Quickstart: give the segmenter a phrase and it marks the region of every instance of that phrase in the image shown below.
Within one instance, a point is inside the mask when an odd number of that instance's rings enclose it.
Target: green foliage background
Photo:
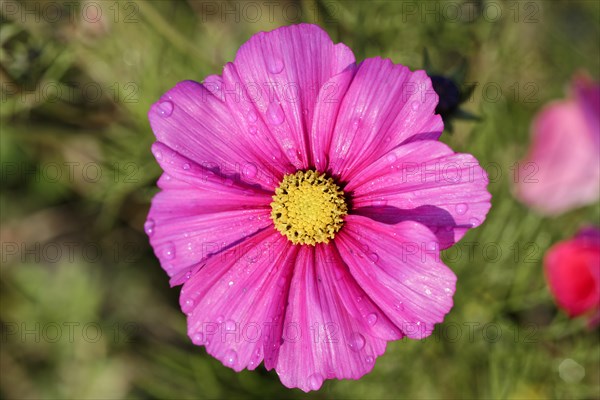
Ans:
[[[455,18],[455,6],[464,7],[466,2],[338,1],[277,2],[271,15],[265,7],[257,20],[244,3],[185,1],[99,1],[104,19],[95,25],[80,18],[90,2],[75,2],[55,22],[48,1],[3,2],[0,33],[2,89],[0,151],[3,173],[0,199],[2,246],[1,293],[1,398],[297,398],[393,399],[400,398],[553,398],[600,399],[600,348],[596,331],[587,330],[584,320],[570,320],[555,307],[544,280],[541,258],[549,245],[572,236],[583,224],[599,224],[600,212],[598,204],[554,218],[541,217],[516,201],[512,194],[513,166],[528,150],[530,121],[545,102],[562,97],[573,73],[583,68],[597,81],[600,74],[600,5],[595,1],[470,1],[476,13]],[[456,150],[472,153],[486,166],[492,164],[502,173],[489,184],[494,203],[485,225],[469,233],[459,245],[445,254],[446,262],[459,275],[454,308],[430,339],[392,342],[371,373],[358,381],[327,381],[320,391],[308,394],[282,387],[275,373],[263,370],[235,373],[190,343],[178,304],[179,289],[171,289],[142,229],[160,171],[148,148],[154,140],[146,115],[150,105],[179,80],[201,80],[233,59],[237,48],[256,32],[303,21],[317,23],[354,50],[358,60],[379,55],[415,69],[423,68],[423,49],[427,48],[434,72],[448,73],[466,64],[465,81],[480,83],[462,109],[479,116],[479,121],[455,121],[453,135],[445,133],[442,138]],[[101,166],[102,176],[96,180],[95,169],[82,170],[87,163]],[[217,7],[217,14],[205,12],[207,2]],[[55,84],[63,84],[61,96],[53,96]],[[440,13],[420,15],[425,6]],[[15,13],[12,5],[34,11]],[[53,165],[59,165],[62,175],[58,180]],[[220,14],[227,7],[238,14]],[[72,178],[66,163],[74,163]]]

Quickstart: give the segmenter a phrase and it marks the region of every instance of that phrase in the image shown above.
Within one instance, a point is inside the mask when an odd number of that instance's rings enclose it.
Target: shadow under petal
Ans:
[[[363,207],[355,209],[353,213],[367,217],[379,222],[392,225],[404,221],[413,221],[418,222],[426,226],[436,235],[441,249],[445,249],[451,247],[455,242],[455,228],[469,228],[472,226],[457,225],[451,214],[447,211],[441,208],[430,205],[425,205],[412,209],[402,209],[391,206],[377,206]]]

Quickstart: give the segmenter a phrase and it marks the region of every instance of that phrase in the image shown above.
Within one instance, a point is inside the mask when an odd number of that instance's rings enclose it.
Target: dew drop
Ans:
[[[257,113],[252,110],[250,110],[247,115],[247,121],[249,121],[251,123],[255,123],[258,119]]]
[[[371,313],[366,316],[367,321],[368,325],[372,326],[375,325],[378,319],[378,318],[377,314],[373,313]]]
[[[267,111],[267,116],[269,121],[274,125],[280,125],[284,122],[285,118],[281,105],[275,102],[269,104]]]
[[[479,219],[475,218],[472,218],[469,220],[469,224],[470,223],[472,227],[478,226],[479,225],[481,221]]]
[[[370,262],[375,263],[379,260],[379,256],[376,253],[372,252],[367,254],[368,258],[372,261]]]
[[[459,215],[463,215],[467,212],[468,208],[468,205],[463,203],[456,205],[455,209],[457,214]]]
[[[188,170],[190,169],[190,164],[188,163],[184,163],[182,167],[183,169],[187,171]]]
[[[230,319],[225,322],[225,330],[230,331],[235,331],[236,329],[236,325],[235,321],[234,321]]]
[[[255,125],[249,127],[249,133],[254,136],[255,135],[258,133],[258,129]]]
[[[193,309],[194,303],[195,302],[191,299],[187,299],[184,303],[182,307],[182,311],[183,311],[186,313]]]
[[[373,364],[374,362],[374,358],[370,356],[368,356],[365,358],[365,362],[369,364]]]
[[[430,296],[432,293],[430,289],[428,287],[425,291],[426,295]]]
[[[282,60],[278,58],[272,58],[268,64],[269,73],[270,72],[273,74],[277,74],[282,72],[284,68],[284,65]]]
[[[359,333],[356,332],[351,335],[350,340],[348,344],[351,350],[355,351],[359,351],[364,348],[365,344],[365,338]]]
[[[314,390],[318,390],[321,386],[323,382],[323,377],[320,373],[316,373],[311,375],[310,375],[308,379],[308,382],[310,389]]]
[[[156,150],[154,151],[153,152],[153,153],[156,159],[158,160],[162,160],[163,156],[162,152],[160,150]]]
[[[396,155],[392,153],[391,153],[386,156],[386,160],[390,163],[394,163],[397,159]]]
[[[144,230],[146,234],[150,237],[154,234],[155,223],[153,219],[148,219],[144,224]]]
[[[225,361],[226,365],[230,366],[234,366],[237,361],[237,354],[234,350],[230,350],[226,352],[225,357]]]
[[[204,344],[205,340],[204,334],[201,332],[196,332],[192,337],[192,342],[197,345],[201,345]]]
[[[395,303],[395,308],[399,311],[404,311],[404,307],[403,303],[397,303],[396,305]]]
[[[418,110],[420,105],[418,101],[413,101],[411,106],[412,106],[413,111],[417,111]]]
[[[216,321],[219,325],[220,324],[224,321],[224,316],[222,315],[220,315],[216,317]]]
[[[229,281],[228,284],[229,288],[230,287],[234,285],[234,281]]]
[[[163,254],[164,258],[170,260],[175,258],[175,247],[173,243],[172,242],[168,242],[165,247],[163,251]]]
[[[158,104],[158,109],[159,114],[163,117],[168,117],[172,115],[174,107],[173,102],[167,100],[162,102]]]
[[[426,244],[426,249],[430,251],[436,251],[438,248],[438,244],[435,242],[430,242]]]
[[[357,302],[361,302],[363,298],[361,297],[363,296],[357,296],[356,299]]]
[[[244,173],[246,177],[251,179],[256,177],[258,173],[258,168],[253,164],[248,164],[244,169]]]

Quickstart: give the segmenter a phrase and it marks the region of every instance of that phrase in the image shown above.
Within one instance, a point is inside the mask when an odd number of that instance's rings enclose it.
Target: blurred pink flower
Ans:
[[[525,203],[546,215],[557,215],[578,207],[594,203],[600,198],[600,86],[582,74],[573,79],[570,98],[553,102],[545,106],[536,117],[532,125],[532,144],[528,155],[519,165],[519,172],[516,191],[517,196]]]
[[[580,231],[574,238],[556,244],[547,251],[544,261],[547,280],[551,291],[558,305],[567,312],[570,317],[575,317],[585,314],[590,315],[590,325],[597,325],[600,317],[600,230],[596,228],[588,228]]]
[[[148,114],[157,141],[152,149],[164,172],[157,185],[163,190],[154,197],[145,228],[155,252],[174,285],[182,285],[180,305],[188,317],[188,334],[193,342],[234,370],[255,369],[263,361],[267,369],[275,369],[284,385],[306,391],[319,389],[324,379],[359,378],[373,368],[376,357],[384,353],[387,342],[405,337],[418,339],[428,336],[451,309],[456,277],[441,261],[438,253],[460,239],[468,229],[481,225],[490,207],[486,173],[471,155],[455,153],[437,140],[443,129],[442,119],[434,113],[438,99],[427,75],[376,57],[356,64],[352,51],[343,44],[335,44],[318,26],[302,24],[257,34],[239,49],[234,62],[225,65],[222,75],[207,77],[203,84],[190,81],[181,82],[161,97]]]

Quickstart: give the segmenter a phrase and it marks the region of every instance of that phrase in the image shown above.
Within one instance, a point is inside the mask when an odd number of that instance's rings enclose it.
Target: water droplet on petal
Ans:
[[[381,199],[377,199],[372,202],[372,205],[375,207],[383,207],[387,205],[387,200],[386,200],[382,198]]]
[[[163,250],[163,255],[165,259],[170,260],[175,258],[175,247],[173,243],[172,242],[168,242]]]
[[[172,115],[174,107],[173,102],[167,100],[162,102],[158,104],[158,110],[159,114],[163,117],[168,117]]]
[[[182,306],[182,311],[186,313],[187,313],[193,309],[194,305],[194,301],[191,299],[187,299]]]
[[[223,322],[224,320],[224,316],[222,315],[220,315],[216,317],[216,322],[219,324]]]
[[[230,319],[225,322],[225,330],[230,331],[235,331],[236,329],[236,325],[235,321],[234,321]]]
[[[184,163],[183,165],[183,169],[187,171],[188,170],[190,169],[190,164],[188,163]]]
[[[471,218],[469,221],[472,227],[478,226],[481,222],[479,219],[475,218]]]
[[[432,293],[430,289],[428,287],[425,291],[426,295],[430,296]]]
[[[393,153],[389,153],[386,157],[386,160],[390,163],[392,163],[396,161],[397,160],[397,156]]]
[[[368,325],[372,326],[375,325],[378,319],[378,318],[377,314],[373,313],[371,313],[366,316],[367,321]]]
[[[228,284],[229,288],[230,287],[234,285],[234,281],[229,281]]]
[[[246,177],[251,179],[257,176],[258,172],[258,168],[253,164],[248,164],[244,169],[244,174]]]
[[[369,364],[373,364],[374,362],[374,358],[370,356],[368,356],[365,358],[365,362]]]
[[[256,135],[258,132],[258,128],[255,126],[253,125],[249,127],[249,133],[252,135]]]
[[[323,377],[320,373],[317,373],[310,375],[308,379],[309,388],[313,390],[318,390],[321,386],[323,382]]]
[[[267,116],[269,121],[274,125],[280,125],[284,122],[285,118],[285,116],[282,108],[280,104],[274,102],[269,104],[267,111]]]
[[[237,354],[234,350],[230,350],[226,352],[225,357],[225,364],[228,366],[234,366],[237,361]]]
[[[397,303],[396,305],[395,303],[395,307],[398,311],[402,311],[404,310],[404,306],[403,303]]]
[[[351,335],[348,345],[353,351],[359,351],[364,348],[365,344],[365,338],[359,333],[356,332]]]
[[[419,109],[420,105],[418,101],[413,101],[411,106],[412,106],[413,111],[417,111]]]
[[[204,334],[201,332],[196,332],[192,337],[192,342],[197,345],[201,345],[204,344],[205,340]]]
[[[268,64],[268,68],[270,73],[277,74],[283,71],[284,65],[282,60],[278,58],[272,58]]]
[[[150,237],[154,234],[155,223],[153,219],[149,219],[145,222],[144,226],[144,230],[146,234]]]
[[[430,251],[436,251],[438,248],[438,244],[435,242],[430,242],[426,244],[426,249]]]
[[[468,205],[463,203],[456,205],[455,210],[458,215],[463,215],[467,212],[468,208]]]
[[[257,121],[258,119],[258,117],[255,111],[251,110],[250,110],[247,115],[247,121],[250,121],[248,122],[253,123]]]
[[[158,160],[162,160],[163,156],[162,152],[159,150],[154,150],[153,153],[156,159]]]
[[[372,261],[370,262],[375,263],[379,260],[379,256],[376,253],[372,252],[367,254],[368,258]]]

